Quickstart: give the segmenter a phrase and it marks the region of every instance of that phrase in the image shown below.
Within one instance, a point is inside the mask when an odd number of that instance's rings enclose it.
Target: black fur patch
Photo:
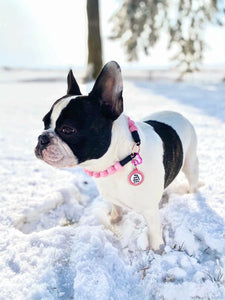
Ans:
[[[175,178],[178,174],[182,166],[183,160],[183,150],[181,141],[178,135],[174,129],[170,126],[166,124],[156,121],[151,120],[144,122],[146,123],[153,127],[154,131],[159,135],[163,143],[164,153],[163,158],[163,162],[165,171],[164,184],[164,188],[166,188]]]
[[[103,156],[107,151],[111,142],[112,120],[103,115],[102,110],[102,106],[96,98],[89,96],[80,96],[71,100],[65,108],[61,112],[56,122],[56,126],[55,131],[60,137],[71,149],[77,158],[79,163],[92,159],[97,159]],[[62,131],[65,126],[74,129],[74,132],[70,134],[66,134]],[[51,117],[51,111],[44,117],[45,126],[48,125],[48,122]]]
[[[52,107],[51,109],[44,117],[42,121],[44,122],[44,128],[45,130],[49,129],[51,121],[51,119]]]

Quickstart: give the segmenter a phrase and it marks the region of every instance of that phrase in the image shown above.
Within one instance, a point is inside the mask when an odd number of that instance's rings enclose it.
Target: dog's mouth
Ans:
[[[63,154],[58,147],[54,145],[51,145],[42,151],[42,157],[44,161],[51,164],[51,163],[55,163],[63,159],[64,155]]]
[[[78,163],[77,159],[74,155],[72,151],[67,144],[61,141],[57,138],[52,139],[52,143],[43,149],[40,148],[38,144],[35,150],[36,157],[42,160],[52,166],[59,168],[73,167],[77,165]]]

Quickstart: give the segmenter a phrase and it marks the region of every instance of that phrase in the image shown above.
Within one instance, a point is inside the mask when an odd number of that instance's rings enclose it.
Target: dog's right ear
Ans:
[[[81,93],[78,85],[74,77],[72,70],[70,70],[67,77],[67,84],[68,86],[67,91],[67,95],[81,95]]]

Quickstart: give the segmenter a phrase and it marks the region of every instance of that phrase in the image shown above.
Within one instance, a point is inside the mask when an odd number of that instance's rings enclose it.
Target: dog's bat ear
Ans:
[[[113,120],[117,119],[123,111],[123,100],[122,96],[123,86],[120,66],[113,60],[105,65],[97,79],[93,88],[90,94],[98,98],[98,99],[102,105],[102,110],[105,115]]]
[[[74,77],[72,70],[70,70],[67,77],[67,84],[68,86],[67,91],[67,95],[81,95],[81,93],[78,85]]]

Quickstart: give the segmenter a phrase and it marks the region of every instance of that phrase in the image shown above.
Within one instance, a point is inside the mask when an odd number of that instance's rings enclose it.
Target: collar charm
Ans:
[[[134,169],[129,175],[128,179],[130,184],[136,186],[140,185],[144,181],[144,177],[143,173],[138,170],[137,165],[140,165],[142,163],[142,159],[139,154],[138,152],[136,155],[137,159],[133,159],[132,162],[133,166],[134,164]]]
[[[132,185],[137,186],[141,184],[142,184],[143,180],[144,182],[144,177],[143,173],[138,170],[136,167],[130,174],[128,180],[129,178],[129,183]]]

